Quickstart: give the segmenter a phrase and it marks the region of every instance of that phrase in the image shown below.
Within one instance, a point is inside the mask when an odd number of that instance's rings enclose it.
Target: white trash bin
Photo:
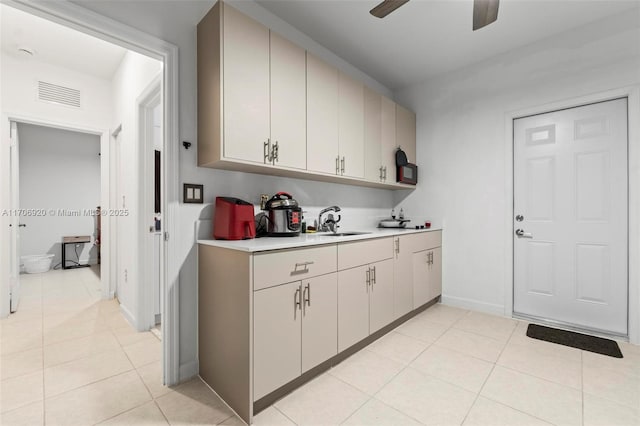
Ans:
[[[22,256],[21,259],[23,265],[26,273],[32,274],[37,273],[41,273],[46,272],[50,270],[52,261],[54,257],[54,254],[44,255],[40,255]]]

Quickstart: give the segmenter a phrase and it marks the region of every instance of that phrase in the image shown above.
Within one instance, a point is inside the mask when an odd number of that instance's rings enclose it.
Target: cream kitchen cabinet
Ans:
[[[441,295],[442,291],[441,247],[437,247],[430,249],[417,252],[413,254],[413,296],[414,306],[418,307]]]
[[[414,305],[413,300],[413,257],[415,237],[412,234],[394,237],[394,317],[399,318],[411,311]]]
[[[329,174],[339,174],[340,170],[339,154],[338,105],[338,97],[339,77],[338,70],[310,53],[307,54],[307,170]]]
[[[198,140],[198,165],[203,166],[213,166],[221,160],[228,160],[258,164],[268,164],[300,169],[306,169],[306,129],[305,106],[306,64],[305,51],[227,4],[218,2],[198,25]]]
[[[393,321],[393,277],[392,238],[387,238],[338,245],[338,350],[343,351]]]
[[[340,166],[340,175],[359,178],[364,178],[364,157],[365,153],[364,138],[364,87],[362,83],[355,80],[342,72],[339,72],[338,99],[338,140],[339,150],[338,154]]]
[[[197,26],[198,130],[198,166],[348,184],[396,189],[413,189],[412,185],[396,183],[394,155],[397,143],[405,149],[411,161],[415,161],[415,115],[399,107],[391,100],[381,96],[379,122],[371,126],[381,133],[374,150],[375,166],[365,156],[371,152],[365,133],[365,98],[364,85],[225,3],[217,2]],[[413,117],[413,131],[410,124]],[[366,171],[370,165],[373,171]]]
[[[366,87],[364,92],[365,106],[364,124],[365,138],[365,178],[370,181],[381,182],[395,182],[396,175],[395,152],[397,148],[396,143],[396,104],[391,100]]]
[[[336,272],[329,274],[258,290],[254,294],[254,399],[256,400],[294,379],[315,366],[337,354],[337,277]]]
[[[271,136],[267,150],[272,164],[284,167],[298,169],[306,169],[306,70],[306,54],[305,50],[275,33],[271,31],[270,36],[270,102]]]
[[[343,176],[362,178],[364,174],[364,100],[363,85],[310,53],[307,53],[307,168],[312,171]]]
[[[417,163],[416,152],[416,114],[397,104],[396,104],[396,144],[406,153],[408,161],[411,163]]]

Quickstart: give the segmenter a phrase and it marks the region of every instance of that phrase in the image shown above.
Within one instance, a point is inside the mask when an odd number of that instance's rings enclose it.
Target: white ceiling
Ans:
[[[382,0],[255,0],[261,5],[313,39],[391,89],[402,88],[425,80],[430,77],[457,69],[585,24],[622,12],[636,13],[640,19],[640,0],[599,1],[591,0],[501,0],[497,22],[475,32],[472,31],[472,0],[412,0],[381,20],[370,15],[369,10]]]
[[[24,47],[35,50],[34,60],[64,67],[93,76],[110,80],[117,69],[125,53],[126,49],[55,23],[4,5],[0,5],[2,9],[1,18],[0,47],[2,51],[10,55],[27,59],[24,55],[19,54],[17,48]]]

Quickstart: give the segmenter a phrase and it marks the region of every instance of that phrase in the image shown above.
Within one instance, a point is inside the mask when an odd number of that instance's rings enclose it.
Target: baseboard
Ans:
[[[125,316],[125,318],[133,328],[137,330],[137,321],[135,316],[122,304],[119,304],[121,313]]]
[[[183,364],[181,364],[179,368],[179,381],[182,382],[195,376],[198,374],[199,368],[198,360],[196,359]]]
[[[505,316],[504,307],[503,305],[492,304],[471,299],[443,295],[440,303],[447,305],[460,308],[468,309],[481,312],[499,316]]]

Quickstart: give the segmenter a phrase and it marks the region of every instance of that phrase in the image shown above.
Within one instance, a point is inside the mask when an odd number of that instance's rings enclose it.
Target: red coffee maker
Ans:
[[[246,201],[237,198],[229,197],[216,197],[214,220],[214,239],[235,240],[250,239],[255,238],[256,234],[254,218],[254,208],[252,204]]]

